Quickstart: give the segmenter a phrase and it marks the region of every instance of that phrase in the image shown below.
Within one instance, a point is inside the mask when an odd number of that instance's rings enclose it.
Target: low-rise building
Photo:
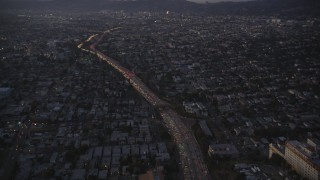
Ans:
[[[209,145],[208,154],[211,157],[230,157],[235,158],[239,156],[239,152],[235,146],[231,144],[216,144],[212,145]]]

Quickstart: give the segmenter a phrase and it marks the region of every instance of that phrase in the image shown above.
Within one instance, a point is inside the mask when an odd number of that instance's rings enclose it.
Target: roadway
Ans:
[[[183,123],[179,115],[171,108],[170,104],[162,100],[154,93],[132,72],[126,68],[122,66],[116,61],[96,49],[97,44],[104,38],[104,36],[108,33],[119,28],[115,28],[110,30],[104,31],[100,37],[96,34],[89,37],[86,42],[93,40],[95,40],[93,44],[89,46],[89,49],[83,49],[83,42],[77,47],[84,51],[89,52],[98,56],[98,58],[106,62],[118,71],[129,81],[136,91],[140,94],[151,104],[157,109],[163,119],[164,124],[173,138],[177,146],[180,159],[179,163],[183,171],[183,175],[184,179],[189,180],[197,179],[202,180],[207,180],[211,179],[206,165],[205,165],[202,153],[200,148],[196,140],[193,135],[192,131]]]

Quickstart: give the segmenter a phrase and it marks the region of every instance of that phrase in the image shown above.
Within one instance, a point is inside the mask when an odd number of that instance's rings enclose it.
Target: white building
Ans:
[[[307,144],[301,143],[298,141],[288,141],[285,146],[285,159],[291,166],[296,172],[302,176],[311,180],[318,180],[320,177],[320,160],[318,156],[316,151],[317,147],[309,143]]]

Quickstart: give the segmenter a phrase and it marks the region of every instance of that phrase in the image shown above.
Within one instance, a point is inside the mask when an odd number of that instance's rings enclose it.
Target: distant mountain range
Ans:
[[[0,9],[21,9],[44,10],[75,11],[86,11],[109,10],[145,11],[166,11],[168,10],[178,12],[204,14],[240,14],[238,15],[246,14],[250,15],[273,14],[284,14],[293,15],[300,14],[320,16],[320,4],[319,0],[260,0],[244,2],[225,2],[215,3],[199,4],[183,0],[0,0]]]

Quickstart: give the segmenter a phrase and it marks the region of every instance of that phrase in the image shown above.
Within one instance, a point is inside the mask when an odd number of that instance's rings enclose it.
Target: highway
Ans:
[[[90,36],[85,42],[94,41],[93,45],[90,45],[88,49],[83,48],[83,42],[77,47],[85,51],[97,55],[98,58],[106,62],[121,73],[130,83],[138,93],[142,95],[145,99],[157,109],[163,119],[164,124],[173,138],[177,146],[180,159],[179,163],[183,172],[183,179],[190,180],[207,180],[211,179],[206,165],[204,162],[203,156],[200,148],[196,140],[193,135],[192,131],[183,123],[179,115],[171,108],[170,104],[162,100],[145,85],[134,73],[122,66],[116,61],[101,52],[96,49],[96,47],[105,35],[119,28],[115,28],[103,32],[100,36],[97,34]]]

